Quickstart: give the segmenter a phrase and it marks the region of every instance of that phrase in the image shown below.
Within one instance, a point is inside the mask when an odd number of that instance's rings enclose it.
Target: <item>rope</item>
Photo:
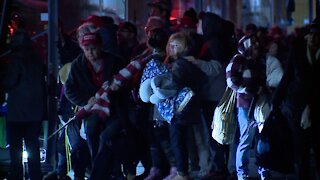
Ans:
[[[66,127],[65,130],[65,143],[66,153],[67,169],[68,174],[72,169],[71,153],[70,149],[70,145],[67,131],[68,127]],[[74,110],[74,112],[75,114],[78,110],[78,106],[76,106]]]
[[[66,154],[67,170],[68,174],[70,172],[72,168],[71,155],[70,147],[69,142],[67,131],[68,127],[66,127],[65,130],[65,144]]]

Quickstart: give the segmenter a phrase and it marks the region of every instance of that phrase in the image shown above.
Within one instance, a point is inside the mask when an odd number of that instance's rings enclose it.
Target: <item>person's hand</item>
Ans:
[[[309,128],[310,126],[311,128],[310,110],[310,109],[309,105],[307,105],[304,110],[301,117],[300,125],[304,130]]]
[[[94,96],[92,97],[88,100],[88,104],[91,104],[92,105],[96,103],[97,100]]]
[[[121,87],[118,85],[113,81],[110,85],[111,86],[109,86],[112,91],[116,91]]]
[[[192,56],[184,56],[184,58],[190,62],[194,63],[195,64],[196,63],[196,59]]]
[[[103,81],[102,87],[105,91],[109,86],[109,81],[105,81],[104,83]]]

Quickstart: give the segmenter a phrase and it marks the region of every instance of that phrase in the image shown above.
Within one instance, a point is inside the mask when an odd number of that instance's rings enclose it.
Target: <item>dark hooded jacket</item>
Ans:
[[[42,121],[44,112],[45,102],[45,95],[44,66],[41,61],[39,57],[34,50],[32,46],[32,42],[28,35],[26,31],[18,29],[14,34],[10,46],[12,51],[9,55],[10,60],[8,67],[4,84],[5,90],[8,94],[8,101],[7,99],[8,106],[7,121],[12,122],[37,122]]]
[[[74,104],[79,106],[83,106],[87,104],[88,100],[95,95],[95,93],[102,87],[99,87],[92,82],[89,69],[88,68],[87,61],[84,54],[80,54],[72,63],[69,76],[65,84],[65,94],[68,99]],[[121,68],[121,66],[119,63],[119,59],[112,55],[108,53],[103,53],[103,58],[105,59],[104,64],[104,81],[110,80],[114,74],[115,75]]]
[[[206,52],[203,48],[202,52],[204,54],[200,54],[200,59],[212,59],[220,61],[220,63],[224,64],[228,62],[233,56],[235,54],[235,50],[234,41],[232,41],[232,37],[234,33],[234,25],[230,22],[223,19],[219,16],[213,13],[208,12],[203,14],[202,19],[203,38],[205,42],[204,48],[208,48]]]

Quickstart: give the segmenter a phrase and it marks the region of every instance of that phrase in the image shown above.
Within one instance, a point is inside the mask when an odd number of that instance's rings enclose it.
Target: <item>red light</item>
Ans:
[[[14,29],[9,25],[8,26],[9,31],[11,38],[13,34],[14,33]]]
[[[170,17],[170,21],[176,20],[178,18],[171,16]]]

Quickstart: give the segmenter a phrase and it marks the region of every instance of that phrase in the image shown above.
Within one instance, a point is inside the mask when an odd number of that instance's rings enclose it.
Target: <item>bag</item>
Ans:
[[[212,126],[213,130],[212,132],[212,136],[218,143],[223,144],[229,144],[233,142],[234,140],[237,126],[235,116],[236,91],[233,91],[231,88],[227,87],[224,93],[222,98],[219,103],[215,109],[213,119]]]
[[[263,94],[264,95],[260,95],[255,105],[254,112],[254,118],[257,122],[259,131],[260,134],[263,128],[264,124],[264,123],[267,117],[270,115],[271,109],[268,103],[267,99],[267,95]]]
[[[256,154],[256,164],[259,166],[280,172],[281,173],[292,173],[294,169],[293,164],[294,154],[292,138],[290,129],[287,120],[284,116],[278,107],[271,112],[269,116],[266,120],[264,127],[262,131],[259,135],[259,138],[257,143]]]

